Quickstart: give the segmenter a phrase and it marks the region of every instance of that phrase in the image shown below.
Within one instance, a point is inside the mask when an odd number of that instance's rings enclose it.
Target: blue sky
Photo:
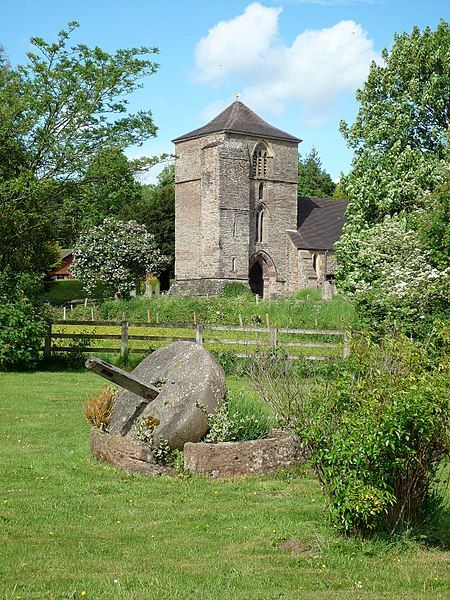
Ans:
[[[152,109],[159,135],[145,143],[143,147],[128,149],[129,156],[150,155],[174,151],[170,140],[205,123],[228,105],[239,90],[244,102],[270,123],[301,138],[300,150],[303,155],[316,146],[324,166],[335,180],[350,167],[351,155],[338,131],[341,117],[351,123],[356,113],[355,90],[364,82],[371,59],[377,60],[382,49],[391,46],[395,32],[411,31],[414,25],[435,28],[441,18],[450,21],[450,2],[446,0],[264,0],[257,2],[234,0],[88,0],[0,0],[0,44],[4,45],[12,65],[25,62],[31,35],[51,40],[72,19],[81,23],[72,41],[99,46],[109,51],[132,46],[157,46],[160,50],[158,72],[143,82],[143,87],[130,100],[131,110]]]

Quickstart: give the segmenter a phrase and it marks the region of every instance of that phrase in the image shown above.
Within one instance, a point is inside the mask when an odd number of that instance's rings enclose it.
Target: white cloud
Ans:
[[[299,34],[290,46],[277,41],[277,33],[279,9],[270,9],[255,3],[247,7],[243,14],[230,21],[220,23],[209,31],[208,35],[198,43],[196,56],[198,78],[203,81],[230,81],[243,84],[242,99],[256,110],[263,109],[268,112],[281,113],[287,102],[301,102],[310,121],[322,121],[332,110],[341,95],[355,91],[366,79],[371,61],[380,61],[379,54],[374,51],[372,41],[360,25],[351,20],[342,21],[331,27],[318,30],[307,30]]]
[[[229,21],[221,21],[208,32],[207,36],[201,39],[196,48],[196,55],[197,77],[200,81],[209,81],[223,79],[233,73],[251,71],[259,64],[273,41],[277,31],[277,20],[282,8],[267,8],[258,3],[252,3],[245,10],[243,14]]]

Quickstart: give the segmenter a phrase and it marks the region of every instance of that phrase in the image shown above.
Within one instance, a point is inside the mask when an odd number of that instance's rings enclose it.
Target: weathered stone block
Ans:
[[[129,437],[132,424],[138,417],[145,418],[152,417],[161,423],[153,431],[153,438],[156,445],[164,438],[172,449],[182,449],[185,442],[190,441],[194,442],[203,438],[209,428],[205,414],[198,408],[197,402],[206,407],[209,413],[214,413],[225,395],[226,389],[224,371],[204,348],[192,342],[179,341],[156,351],[144,359],[131,374],[141,380],[160,388],[160,392],[156,399],[149,403],[142,398],[127,390],[121,391],[116,400],[111,417],[109,430],[112,435]]]
[[[145,475],[159,475],[173,470],[165,466],[157,463],[153,455],[145,443],[118,436],[113,436],[96,428],[92,428],[90,440],[91,450],[96,457],[103,462],[107,462],[127,472],[131,473],[136,472]]]
[[[303,460],[296,440],[290,435],[286,434],[281,436],[243,442],[226,442],[214,444],[202,443],[186,443],[184,447],[184,461],[185,469],[193,473],[200,473],[214,478],[239,476],[251,474],[267,474],[298,463]]]

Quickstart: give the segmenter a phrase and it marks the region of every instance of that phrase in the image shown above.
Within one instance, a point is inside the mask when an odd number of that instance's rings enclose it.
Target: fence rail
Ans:
[[[155,348],[145,348],[136,346],[130,342],[168,343],[176,341],[193,341],[212,350],[224,345],[226,352],[239,357],[245,357],[264,348],[278,348],[295,349],[307,348],[326,351],[311,356],[288,354],[289,359],[294,360],[299,359],[322,360],[349,356],[349,335],[346,331],[305,329],[249,327],[242,326],[175,324],[165,325],[150,323],[137,323],[124,320],[120,323],[112,321],[84,321],[64,320],[55,322],[48,330],[44,343],[44,355],[50,357],[54,352],[119,353],[124,357],[129,348],[138,353],[151,353]],[[283,339],[287,336],[312,336],[316,337],[336,336],[336,342],[303,339],[294,341]],[[59,340],[70,340],[86,340],[86,345],[68,346],[53,342]],[[73,326],[79,327],[92,332],[68,332],[54,331],[54,328],[67,328]],[[109,327],[120,328],[120,333],[97,333],[95,327]],[[91,342],[96,340],[115,341],[120,343],[110,346],[91,346]],[[145,335],[129,333],[130,328],[144,328],[151,332]],[[209,337],[209,332],[219,332],[225,337]],[[192,332],[192,337],[187,333],[174,335],[173,330]],[[338,350],[339,353],[328,354],[328,350]],[[247,349],[247,355],[242,352],[243,346]],[[168,335],[163,335],[166,329]],[[249,337],[246,333],[256,337]]]

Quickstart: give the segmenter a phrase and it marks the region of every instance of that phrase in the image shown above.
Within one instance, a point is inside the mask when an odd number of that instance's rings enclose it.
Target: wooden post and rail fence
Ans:
[[[194,341],[201,346],[236,346],[229,353],[239,357],[251,356],[250,348],[254,351],[272,348],[281,348],[286,350],[289,359],[294,360],[304,358],[311,360],[323,360],[327,358],[348,358],[349,352],[350,333],[341,330],[297,329],[288,328],[237,326],[196,324],[165,325],[145,323],[130,323],[124,319],[121,323],[106,321],[79,321],[65,320],[56,322],[49,327],[44,342],[44,356],[49,357],[54,353],[63,352],[106,353],[119,353],[124,358],[129,348],[137,353],[150,354],[155,348],[134,346],[133,342],[147,341],[159,343],[181,341]],[[326,354],[315,354],[311,356],[289,354],[289,348],[314,348],[316,353],[326,349]],[[62,326],[76,326],[84,329],[83,333],[60,332],[53,329]],[[97,333],[95,327],[109,327],[120,328],[120,333]],[[91,342],[96,340],[105,340],[117,342],[113,345],[91,346]],[[151,330],[144,335],[129,333],[130,328],[139,328]],[[76,340],[80,341],[72,346],[60,345],[59,341],[55,344],[55,340]],[[287,339],[291,336],[300,336],[305,339],[294,341]],[[186,330],[190,334],[180,335],[172,330]],[[336,340],[332,342],[316,340],[321,337]],[[218,331],[223,337],[209,337]],[[328,354],[333,349],[340,353]],[[152,329],[157,329],[157,333],[152,333]],[[244,347],[247,353],[241,352]],[[91,334],[87,331],[94,329]],[[230,333],[232,337],[225,337]],[[260,337],[251,339],[255,335]],[[311,336],[316,339],[310,341]]]

